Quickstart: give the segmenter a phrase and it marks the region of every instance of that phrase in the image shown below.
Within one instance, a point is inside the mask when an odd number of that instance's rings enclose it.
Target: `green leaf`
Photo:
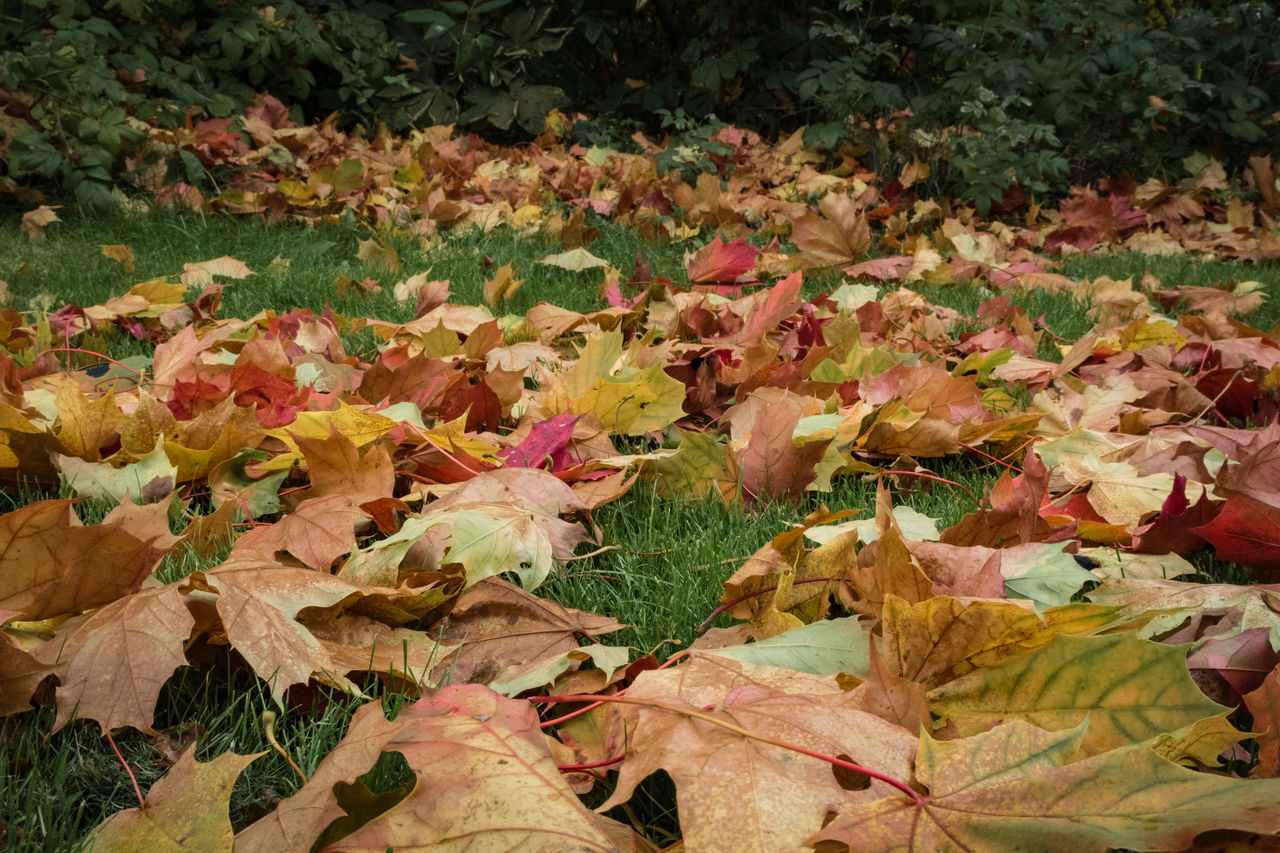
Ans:
[[[729,658],[752,664],[773,666],[818,675],[850,674],[861,678],[867,675],[870,660],[868,632],[859,622],[859,617],[851,616],[816,622],[796,628],[759,642],[708,650],[708,654]]]
[[[1171,646],[1137,638],[1133,633],[1098,637],[1056,636],[1039,649],[1004,660],[996,666],[974,671],[929,692],[930,710],[946,720],[949,736],[964,736],[980,732],[1001,721],[1020,719],[1050,730],[1070,729],[1088,718],[1089,726],[1082,747],[1089,755],[1172,732],[1226,710],[1203,694],[1189,676],[1185,646]]]

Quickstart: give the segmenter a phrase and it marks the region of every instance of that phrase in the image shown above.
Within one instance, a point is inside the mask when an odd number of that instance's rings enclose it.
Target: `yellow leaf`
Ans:
[[[497,270],[493,278],[485,282],[483,289],[483,297],[486,303],[491,306],[496,306],[499,301],[513,297],[524,280],[515,278],[515,274],[518,270],[513,271],[511,264],[506,264]]]
[[[135,268],[135,259],[131,250],[126,246],[122,244],[102,244],[100,247],[103,255],[108,258],[117,261],[122,264],[126,272],[133,272]]]
[[[357,240],[358,246],[357,257],[363,264],[372,269],[385,271],[396,275],[404,272],[395,249],[381,244],[375,239]]]

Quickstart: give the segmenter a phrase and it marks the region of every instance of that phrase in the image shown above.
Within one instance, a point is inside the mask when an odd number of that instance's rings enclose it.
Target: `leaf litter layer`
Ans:
[[[239,171],[212,208],[323,222],[351,210],[367,230],[355,256],[366,275],[333,282],[344,306],[393,295],[396,315],[298,308],[230,317],[222,306],[266,273],[230,256],[198,260],[99,303],[1,314],[7,333],[0,415],[0,477],[115,508],[86,525],[71,498],[36,499],[0,517],[1,713],[52,706],[54,731],[77,719],[153,735],[166,775],[96,830],[97,849],[134,849],[184,837],[201,849],[657,849],[629,802],[660,770],[670,778],[687,850],[1185,849],[1204,831],[1278,834],[1276,586],[1189,583],[1205,548],[1268,579],[1280,568],[1279,333],[1247,325],[1266,297],[1256,281],[1197,287],[1146,276],[1076,279],[1054,271],[1080,251],[1140,250],[1268,261],[1277,256],[1275,169],[1263,158],[1250,165],[1258,201],[1230,198],[1211,160],[1184,186],[1117,180],[1007,224],[911,194],[912,175],[882,184],[847,157],[832,170],[794,137],[775,146],[729,128],[715,140],[731,150],[693,180],[656,170],[652,157],[566,147],[552,134],[526,149],[501,149],[439,129],[364,144],[326,128],[296,128],[265,108],[243,135],[198,128],[172,143]],[[613,546],[602,508],[640,487],[667,501],[716,500],[743,514],[789,505],[813,510],[738,565],[723,585],[724,624],[672,654],[609,644],[624,623],[537,595],[574,560]],[[228,820],[235,780],[265,758],[222,747],[198,762],[175,730],[155,731],[162,693],[220,660],[252,670],[279,711],[345,691],[355,709],[344,737],[252,822]],[[600,296],[582,311],[526,300],[528,271],[494,259],[475,305],[451,301],[451,282],[403,266],[396,242],[442,249],[447,234],[474,226],[553,242],[543,261]],[[596,216],[690,248],[677,274],[656,275],[641,255],[626,273],[592,252]],[[1088,330],[1063,340],[1019,305],[1048,292],[1075,300]],[[924,487],[972,504],[943,523],[892,498]],[[876,487],[863,512],[828,511],[821,496],[852,478]],[[980,495],[941,473],[955,459],[1003,471]],[[973,311],[945,308],[921,294],[963,282],[982,289]],[[398,786],[369,786],[390,753],[414,771]],[[46,207],[23,218],[32,240],[57,221]],[[144,343],[139,355],[103,357],[122,335]],[[127,245],[102,250],[125,267],[136,261]],[[391,720],[376,695],[407,696]],[[192,202],[189,187],[156,190]]]

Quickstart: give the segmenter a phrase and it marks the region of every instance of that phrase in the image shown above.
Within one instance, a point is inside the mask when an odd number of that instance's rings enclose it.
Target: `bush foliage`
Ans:
[[[236,0],[0,0],[0,133],[8,186],[45,178],[89,201],[101,199],[126,168],[147,123],[167,127],[237,113],[264,91],[295,108],[295,118],[314,121],[339,111],[342,122],[392,130],[449,122],[507,136],[536,135],[549,109],[570,107],[599,117],[619,143],[631,128],[684,131],[721,120],[767,132],[807,126],[809,137],[833,146],[849,136],[869,166],[894,170],[916,159],[931,166],[935,189],[975,199],[982,209],[1002,199],[1013,184],[1040,195],[1060,190],[1071,180],[1125,169],[1150,174],[1203,149],[1236,166],[1280,133],[1280,23],[1273,3],[1071,0],[1050,4],[1021,0],[841,0],[836,4],[786,0],[639,0],[448,0],[427,4],[405,0],[278,0],[272,5]]]

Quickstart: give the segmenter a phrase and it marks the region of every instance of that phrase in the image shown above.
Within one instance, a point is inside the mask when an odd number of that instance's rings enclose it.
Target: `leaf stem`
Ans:
[[[887,470],[879,472],[883,475],[904,475],[917,477],[931,480],[958,488],[964,492],[976,506],[981,506],[980,502],[969,489],[959,482],[928,473],[900,470]]]
[[[115,754],[124,767],[131,781],[140,808],[145,808],[145,802],[136,778],[129,764],[122,755],[109,730],[107,730],[106,736]]]

